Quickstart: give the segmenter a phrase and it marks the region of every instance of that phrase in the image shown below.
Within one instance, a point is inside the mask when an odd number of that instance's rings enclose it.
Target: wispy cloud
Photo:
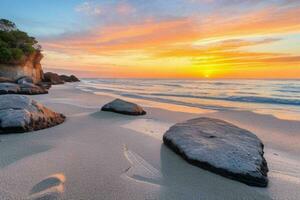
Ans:
[[[287,62],[289,66],[300,67],[299,55],[263,52],[255,52],[255,48],[259,45],[271,45],[285,39],[285,35],[293,33],[300,33],[300,6],[295,6],[295,2],[291,2],[294,6],[288,6],[289,0],[278,2],[287,6],[270,5],[248,10],[244,8],[240,11],[229,13],[221,8],[217,8],[218,12],[200,14],[184,16],[169,16],[165,18],[159,18],[151,16],[143,16],[136,7],[126,2],[110,5],[108,10],[113,11],[115,17],[124,19],[133,13],[139,14],[140,18],[135,20],[116,21],[93,27],[90,31],[75,34],[67,33],[58,38],[41,41],[44,48],[52,52],[59,52],[73,56],[82,56],[81,62],[94,66],[117,66],[124,66],[128,69],[139,67],[143,69],[154,69],[163,65],[167,71],[168,67],[178,68],[184,68],[188,71],[193,71],[215,72],[254,69],[259,70],[272,67],[278,69],[282,63]],[[100,5],[93,5],[89,2],[85,2],[76,8],[77,11],[92,15],[103,15]],[[217,2],[204,0],[205,5]],[[181,70],[181,74],[188,74]],[[241,1],[235,1],[238,5]],[[253,51],[248,51],[249,47]]]
[[[102,8],[98,5],[94,3],[89,1],[86,1],[82,3],[75,7],[75,11],[83,13],[87,15],[93,15],[91,16],[98,15],[102,14]]]

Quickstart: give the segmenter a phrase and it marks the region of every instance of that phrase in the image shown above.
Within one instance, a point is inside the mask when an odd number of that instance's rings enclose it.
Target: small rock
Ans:
[[[54,126],[64,122],[65,118],[64,114],[57,113],[52,111],[41,104],[33,100],[26,96],[9,94],[10,95],[0,95],[0,134],[7,133],[19,133],[31,131],[38,130]]]
[[[221,120],[208,118],[197,118],[181,123],[176,124],[169,129],[163,136],[163,141],[168,147],[181,156],[188,162],[199,167],[213,172],[222,176],[242,182],[248,185],[262,187],[266,187],[268,183],[267,174],[268,170],[267,163],[263,155],[263,144],[253,133]]]
[[[122,114],[131,115],[145,115],[146,113],[141,106],[137,105],[137,104],[125,101],[121,99],[115,99],[115,100],[103,106],[101,110],[104,111],[109,111],[118,113]]]

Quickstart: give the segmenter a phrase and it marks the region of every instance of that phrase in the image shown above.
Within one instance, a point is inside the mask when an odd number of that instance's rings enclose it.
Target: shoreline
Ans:
[[[56,127],[23,134],[0,135],[0,149],[2,156],[0,160],[0,198],[13,197],[8,199],[40,198],[48,195],[62,199],[190,199],[300,199],[300,160],[296,158],[300,151],[300,147],[296,146],[300,138],[296,131],[300,129],[300,121],[284,120],[247,111],[223,111],[211,112],[200,110],[196,113],[192,113],[181,106],[174,108],[163,105],[166,109],[156,108],[162,105],[146,104],[140,100],[135,101],[143,106],[147,112],[146,116],[134,117],[104,112],[100,112],[101,106],[114,99],[113,97],[85,92],[76,88],[77,84],[55,85],[47,95],[30,96],[32,98],[54,110],[64,113],[67,117],[66,122]],[[164,146],[160,138],[166,129],[175,123],[200,116],[219,118],[251,131],[257,135],[265,144],[265,155],[270,168],[269,177],[270,183],[268,188],[263,188],[250,187],[238,182],[227,179],[188,164]],[[38,186],[39,190],[32,190]]]

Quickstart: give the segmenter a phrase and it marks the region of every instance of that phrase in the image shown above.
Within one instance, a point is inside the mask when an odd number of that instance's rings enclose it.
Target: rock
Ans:
[[[34,83],[38,83],[38,82],[42,81],[43,75],[43,71],[40,62],[43,57],[43,56],[40,51],[36,50],[36,51],[29,55],[24,58],[20,63],[10,64],[6,64],[0,63],[0,76],[3,77],[14,80],[17,80],[24,77],[24,76],[29,77],[33,80]]]
[[[80,82],[80,81],[75,75],[72,75],[70,76],[71,82]]]
[[[185,122],[176,124],[173,126],[164,134],[163,139],[165,145],[184,158],[189,163],[199,167],[213,172],[222,176],[242,182],[248,185],[262,187],[266,187],[268,183],[267,174],[268,170],[267,163],[263,155],[264,154],[262,142],[253,133],[221,120],[208,118],[196,118]]]
[[[43,94],[47,94],[48,92],[48,90],[42,87],[36,85],[32,83],[17,84],[15,83],[0,83],[0,95],[7,94],[25,94],[30,95]]]
[[[0,77],[0,83],[14,83],[14,80],[6,77]]]
[[[40,82],[36,84],[36,85],[41,87],[47,89],[47,90],[51,88],[52,84],[51,86],[51,83],[47,82]]]
[[[104,111],[109,111],[118,113],[122,114],[131,115],[145,115],[146,113],[143,109],[143,108],[136,104],[119,99],[115,99],[115,100],[103,106],[101,110]]]
[[[20,90],[19,94],[35,95],[40,94],[47,94],[48,92],[47,88],[41,87],[32,83],[24,83],[19,85],[21,90]]]
[[[57,113],[52,111],[41,104],[31,99],[26,96],[20,95],[13,95],[11,94],[7,95],[0,95],[0,134],[7,133],[19,133],[31,131],[38,130],[54,126],[64,122],[65,118],[64,114]]]
[[[63,81],[68,82],[79,82],[80,81],[77,77],[73,75],[69,76],[65,75],[60,75],[60,77]]]
[[[27,76],[23,76],[25,77],[22,77],[16,80],[16,83],[19,84],[33,83],[34,82],[32,78]]]
[[[0,94],[15,94],[20,93],[20,89],[21,90],[19,85],[14,83],[0,83]]]
[[[48,73],[44,73],[44,77],[43,82],[48,82],[54,85],[59,84],[64,84],[64,82],[58,74],[51,72],[46,72]]]

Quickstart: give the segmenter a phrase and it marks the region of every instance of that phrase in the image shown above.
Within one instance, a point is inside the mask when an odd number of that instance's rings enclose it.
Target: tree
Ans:
[[[24,57],[28,56],[36,51],[40,51],[42,49],[41,48],[37,41],[34,37],[31,37],[25,32],[15,29],[10,31],[0,30],[0,63],[8,64],[12,64],[16,63],[21,62]],[[7,26],[15,27],[15,24],[5,19],[0,19],[0,24],[3,24]]]
[[[0,62],[3,63],[7,63],[11,61],[12,60],[12,56],[11,52],[8,48],[2,47],[0,47]]]

